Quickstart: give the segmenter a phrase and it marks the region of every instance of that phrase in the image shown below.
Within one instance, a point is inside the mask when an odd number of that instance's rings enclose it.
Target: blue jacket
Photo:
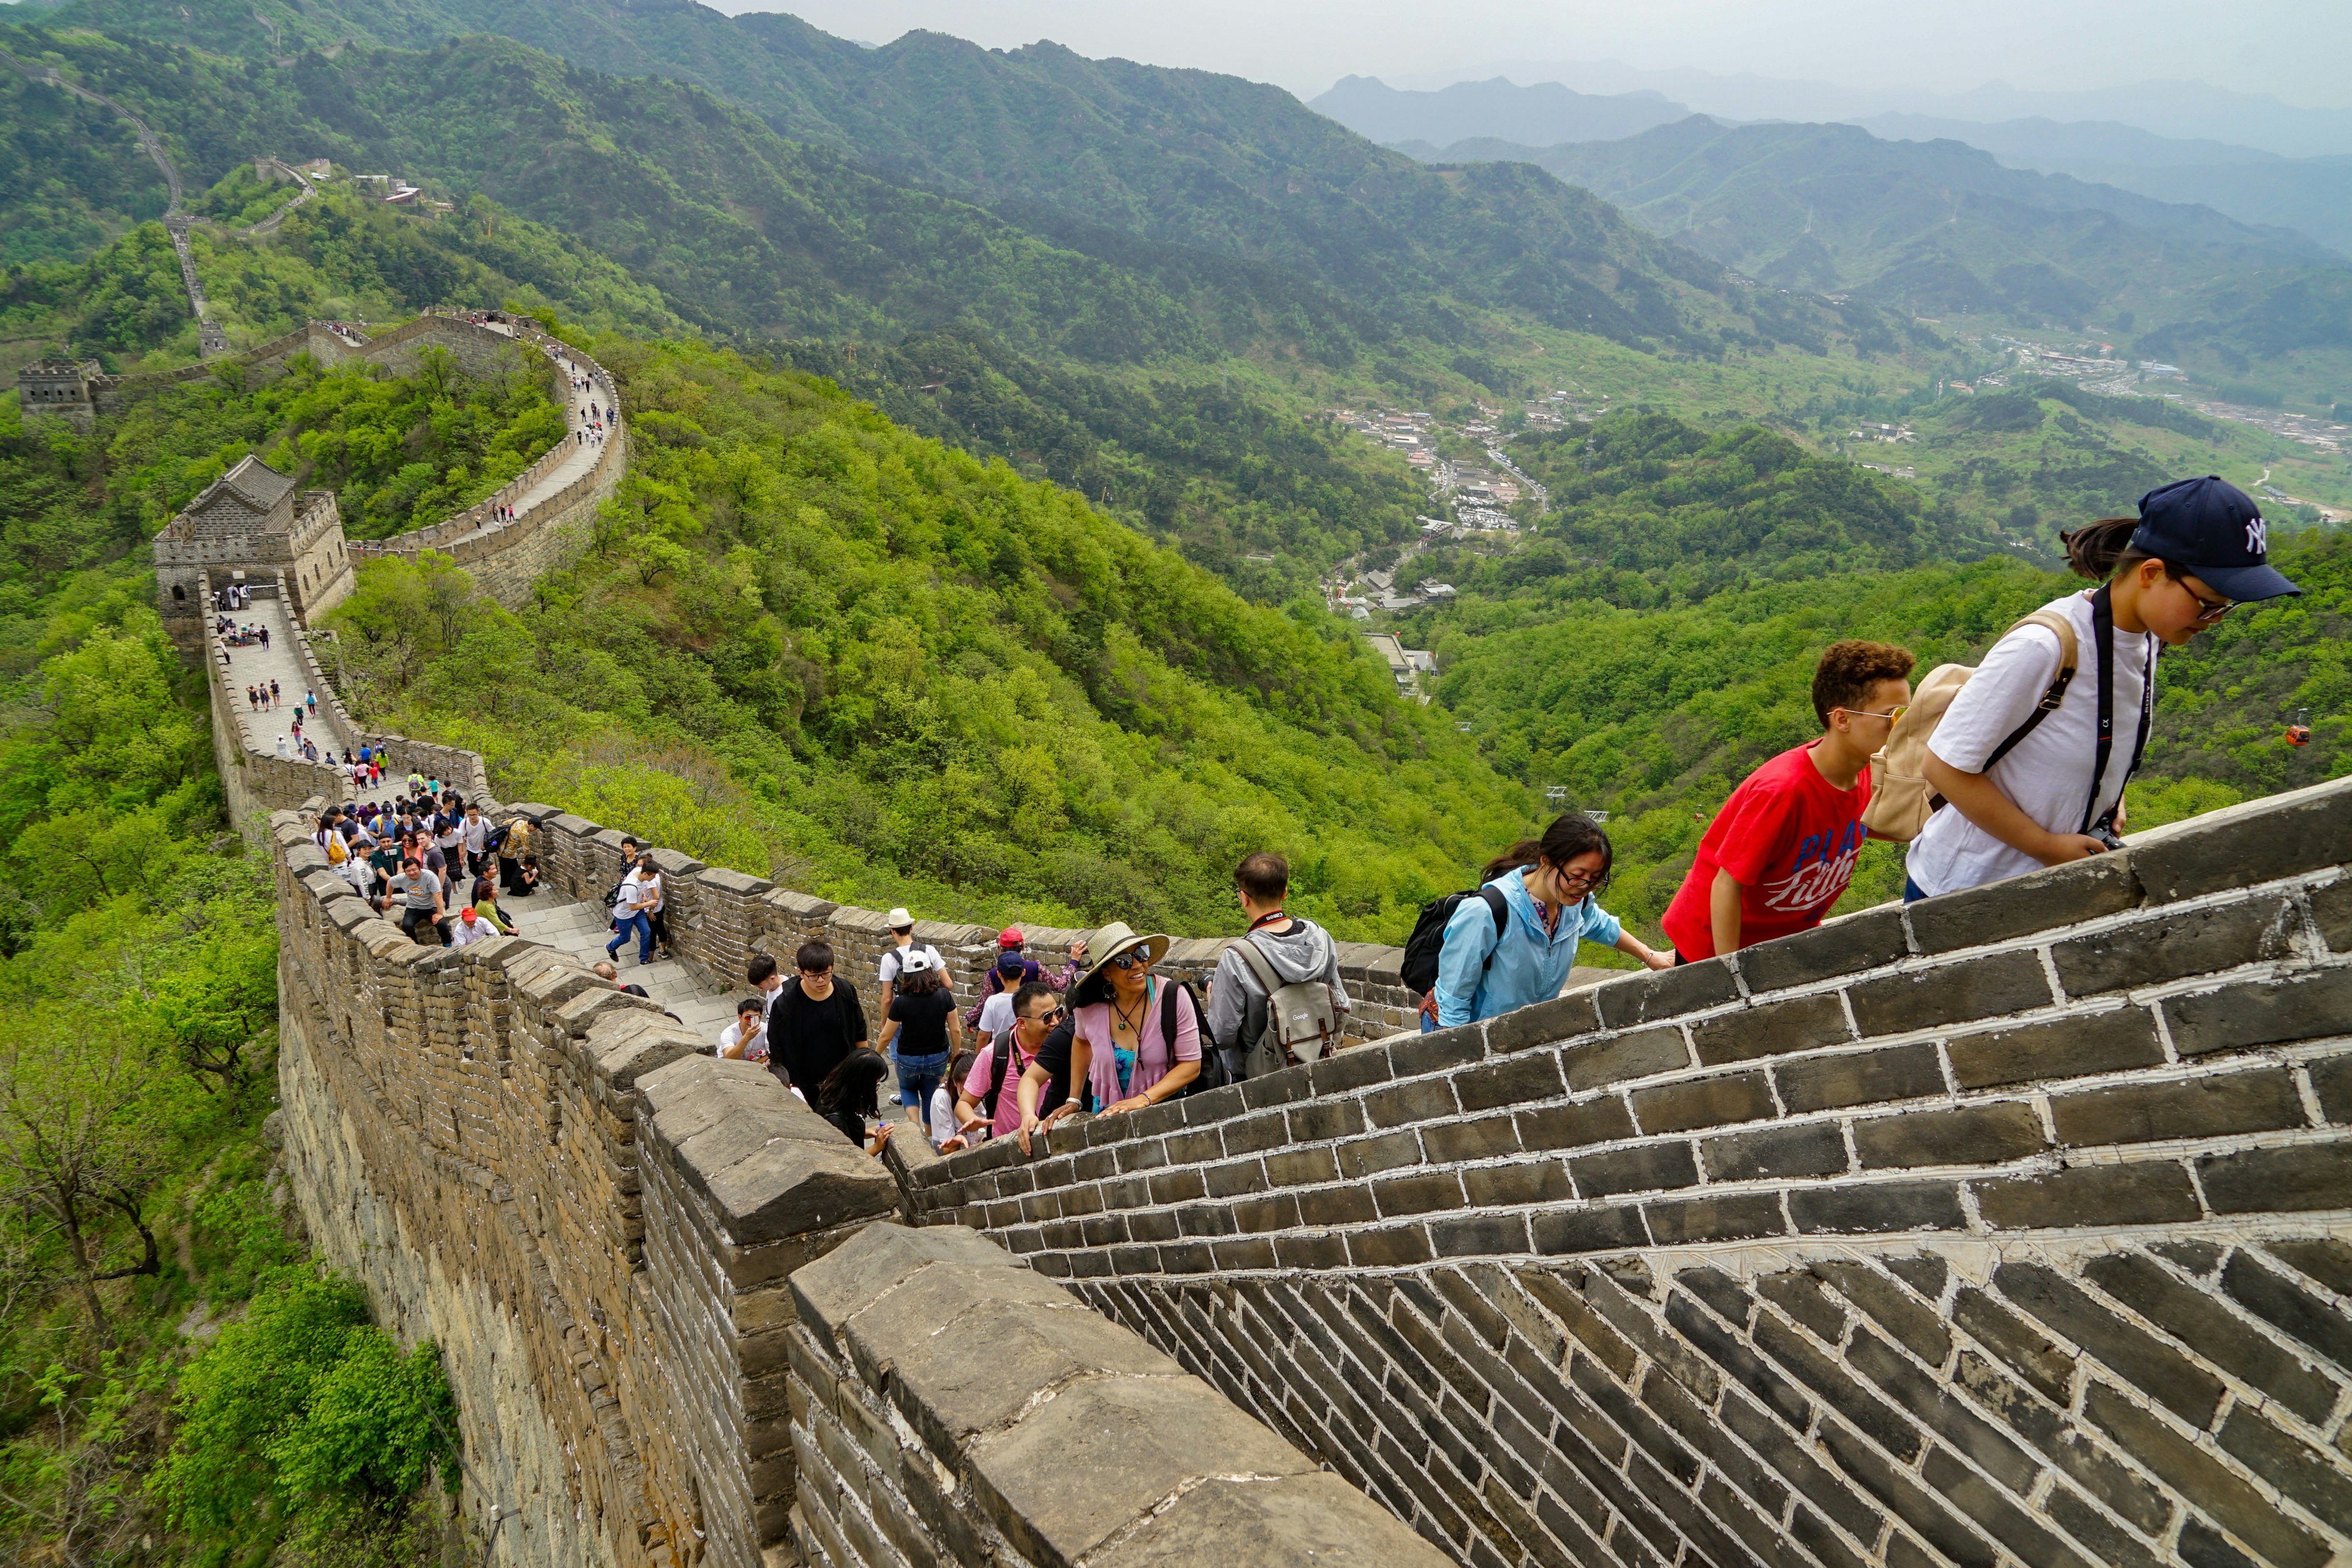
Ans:
[[[1436,986],[1439,1026],[1450,1026],[1489,1017],[1556,996],[1565,984],[1581,940],[1613,947],[1622,931],[1619,919],[1600,909],[1591,895],[1562,911],[1556,930],[1547,935],[1518,870],[1512,870],[1487,884],[1503,891],[1510,917],[1498,937],[1487,901],[1475,896],[1462,900],[1447,923]]]

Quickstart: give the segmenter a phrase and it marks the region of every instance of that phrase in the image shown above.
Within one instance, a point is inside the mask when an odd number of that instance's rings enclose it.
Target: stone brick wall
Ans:
[[[569,436],[493,495],[438,523],[382,541],[356,542],[351,548],[362,558],[389,555],[414,556],[428,549],[448,555],[470,574],[478,589],[510,609],[527,603],[540,576],[567,564],[587,547],[596,508],[614,494],[627,468],[627,432],[614,414],[611,432],[590,471],[511,521],[497,521],[496,508],[516,502],[574,452]],[[614,378],[588,355],[544,334],[528,321],[516,325],[513,338],[447,315],[431,312],[354,352],[396,363],[414,357],[417,342],[465,342],[478,359],[485,351],[483,341],[511,352],[520,342],[551,358],[557,353],[583,367],[607,389],[617,387]]]
[[[2138,837],[2129,850],[1944,899],[1873,911],[1723,960],[1613,982],[1468,1028],[1408,1037],[1134,1116],[1076,1121],[1026,1161],[1009,1140],[906,1172],[919,1217],[976,1227],[1171,1354],[1466,1563],[1728,1563],[2325,1564],[2352,1548],[2346,1387],[2352,1363],[2352,782],[2340,782]]]
[[[804,1483],[792,1514],[792,1538],[803,1562],[833,1568],[923,1568],[990,1563],[1127,1568],[1175,1563],[1320,1564],[1328,1568],[1414,1568],[1444,1561],[1362,1495],[1138,1338],[969,1230],[874,1226],[792,1278],[797,1321],[784,1334],[792,1443]]]
[[[364,1282],[383,1319],[405,1339],[436,1338],[459,1397],[463,1437],[484,1488],[465,1499],[470,1520],[514,1510],[499,1560],[548,1564],[755,1564],[782,1533],[793,1499],[779,1334],[792,1316],[785,1276],[898,1204],[894,1180],[754,1065],[717,1062],[651,1004],[621,994],[562,955],[514,938],[450,951],[415,946],[328,872],[298,813],[279,812],[271,824],[280,906],[281,1099],[288,1110],[287,1156],[306,1221],[324,1255]]]

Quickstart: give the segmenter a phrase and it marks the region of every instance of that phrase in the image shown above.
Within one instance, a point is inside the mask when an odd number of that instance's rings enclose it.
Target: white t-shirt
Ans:
[[[750,1040],[740,1059],[759,1062],[768,1060],[766,1028],[762,1026],[753,1028]],[[719,1038],[719,1056],[729,1057],[744,1038],[740,1020],[728,1026]]]
[[[978,1028],[982,1033],[993,1036],[1011,1028],[1015,1020],[1013,992],[1002,990],[989,997],[982,1006],[979,1016]]]
[[[661,903],[658,873],[648,873],[642,867],[631,870],[623,881],[615,907],[615,915],[624,918],[641,910],[649,910]]]
[[[2080,832],[2096,752],[2097,654],[2089,595],[2076,593],[2043,607],[2067,616],[2077,630],[2077,668],[2061,704],[1990,770],[1992,782],[2034,822],[2054,834]],[[2053,631],[2032,626],[2014,630],[1997,643],[1943,716],[1928,745],[1937,758],[1965,772],[1984,772],[1986,758],[2029,717],[2057,672],[2061,647]],[[1909,848],[1906,867],[1911,879],[1927,894],[1948,893],[2041,868],[2042,862],[2002,843],[1948,805],[1934,814]],[[2152,633],[2113,632],[2113,742],[2094,818],[2118,800],[2127,777],[2158,641]]]
[[[488,921],[479,918],[470,922],[464,921],[462,915],[449,921],[449,946],[456,948],[492,939],[499,934]]]
[[[957,1135],[958,1130],[954,1106],[954,1085],[944,1081],[933,1092],[929,1110],[930,1135],[935,1147]]]
[[[906,956],[913,952],[928,953],[934,966],[944,969],[943,962],[936,949],[927,944],[917,942],[906,948],[893,946],[883,954],[878,966],[878,979],[885,987],[895,983]]]

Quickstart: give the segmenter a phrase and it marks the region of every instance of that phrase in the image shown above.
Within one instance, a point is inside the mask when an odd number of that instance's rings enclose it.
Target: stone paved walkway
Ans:
[[[275,710],[251,715],[253,733],[259,738],[263,753],[273,752],[278,736],[289,735],[296,709],[310,683],[297,652],[292,618],[284,600],[257,594],[246,609],[229,613],[237,624],[268,626],[271,642],[266,650],[258,646],[228,648],[232,659],[226,673],[233,701],[243,702],[243,687],[276,679],[280,685],[281,706]],[[322,756],[330,751],[348,755],[357,748],[357,739],[344,735],[323,706],[315,719],[304,714],[304,734],[317,742]]]
[[[636,962],[634,936],[615,959],[623,984],[642,984],[652,998],[714,1047],[722,1031],[734,1021],[733,1004],[749,991],[748,984],[722,991],[703,989],[677,962],[659,962],[641,967]],[[606,957],[605,945],[611,939],[609,922],[600,907],[588,902],[555,903],[534,897],[499,904],[522,937],[591,964]],[[897,1103],[895,1072],[883,1084],[884,1109],[890,1121],[903,1121],[907,1113]],[[860,984],[860,997],[866,1006],[870,1026],[878,1033],[879,1024],[874,1020],[873,986]]]

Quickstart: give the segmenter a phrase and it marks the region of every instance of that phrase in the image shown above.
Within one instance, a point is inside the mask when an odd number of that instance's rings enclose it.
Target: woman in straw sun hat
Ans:
[[[1139,1110],[1176,1095],[1199,1076],[1202,1034],[1201,1012],[1188,984],[1152,973],[1171,944],[1166,934],[1138,935],[1123,922],[1113,922],[1094,934],[1088,944],[1092,963],[1070,990],[1071,1018],[1049,1037],[1024,1075],[1018,1089],[1022,1145],[1026,1152],[1031,1131],[1089,1102],[1106,1114]]]

